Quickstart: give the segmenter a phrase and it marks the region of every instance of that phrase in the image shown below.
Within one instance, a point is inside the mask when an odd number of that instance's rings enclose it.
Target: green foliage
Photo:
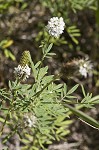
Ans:
[[[25,2],[23,1],[25,0],[7,0],[3,1],[5,0],[0,0],[0,13],[5,13],[5,11],[6,11],[12,6],[17,6],[15,7],[20,6],[21,3],[21,8],[22,10],[26,8],[27,7],[27,3]]]
[[[75,38],[80,36],[80,30],[75,27],[77,26],[71,26],[67,28],[67,31],[72,40],[75,44],[78,44],[79,43],[77,39]]]
[[[84,10],[82,9],[87,8],[96,9],[95,4],[96,1],[94,0],[89,0],[91,1],[87,0],[69,0],[71,7],[74,11],[75,13],[77,9],[78,10]]]
[[[40,1],[43,5],[44,6],[50,9],[50,11],[56,13],[54,12],[58,12],[58,15],[60,15],[60,13],[64,13],[64,11],[62,11],[62,9],[67,8],[68,10],[68,6],[70,10],[71,8],[75,13],[76,11],[77,10],[82,10],[86,8],[92,9],[96,9],[95,2],[96,4],[96,0],[89,0],[91,1],[87,0],[67,0],[69,1],[61,0],[57,0],[57,2],[54,0],[46,1],[48,0],[42,0],[44,1],[41,0]],[[53,5],[53,9],[52,7]]]
[[[5,53],[4,54],[7,58],[11,58],[13,60],[17,59],[15,57],[9,49],[9,47],[13,44],[13,40],[3,40],[0,42],[0,46],[1,50]]]

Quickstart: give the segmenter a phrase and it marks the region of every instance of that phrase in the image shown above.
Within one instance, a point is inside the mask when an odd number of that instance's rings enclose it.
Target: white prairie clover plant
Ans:
[[[48,22],[47,29],[50,35],[56,38],[58,38],[63,32],[65,25],[64,21],[62,17],[58,18],[59,17],[55,17],[51,18]]]

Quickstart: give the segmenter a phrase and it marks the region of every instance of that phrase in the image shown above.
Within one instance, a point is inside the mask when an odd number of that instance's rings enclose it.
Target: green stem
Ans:
[[[0,137],[3,133],[3,130],[8,118],[10,110],[12,109],[10,108],[9,107],[8,112],[7,114],[4,122],[0,132]]]
[[[31,65],[32,71],[34,75],[35,79],[35,83],[36,82],[37,72],[35,68],[34,64],[31,57],[29,57],[29,60]]]
[[[99,0],[97,0],[96,5],[97,5],[96,16],[96,23],[99,28]]]
[[[14,101],[14,93],[15,91],[12,92],[13,98],[12,96],[11,106],[8,110],[5,120],[2,127],[0,133],[0,137],[3,133],[4,127],[7,121],[9,114],[10,111],[12,110]]]
[[[38,72],[37,77],[38,80],[38,74],[39,76],[40,69],[46,56],[46,53],[45,53],[42,58],[41,61]],[[45,43],[44,48],[46,50],[50,42],[50,35],[47,40],[47,44],[45,41],[46,45]]]
[[[92,127],[95,128],[99,130],[99,122],[98,122],[92,118],[81,111],[76,109],[70,105],[69,105],[65,103],[63,103],[64,106],[68,108],[76,115],[80,118],[86,123]]]
[[[16,125],[14,129],[13,128],[13,132],[12,132],[5,137],[3,141],[3,143],[4,143],[17,132],[17,129],[19,125]]]

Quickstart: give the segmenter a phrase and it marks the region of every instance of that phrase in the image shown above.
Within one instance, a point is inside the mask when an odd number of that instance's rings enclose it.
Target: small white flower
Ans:
[[[48,21],[47,29],[50,35],[56,37],[56,38],[60,36],[63,32],[65,25],[64,21],[62,17],[58,18],[59,17],[54,17],[49,20],[51,21]]]
[[[89,60],[87,59],[89,58],[85,59],[86,60],[82,59],[78,60],[77,64],[79,68],[79,73],[86,78],[89,73],[89,75],[92,74],[92,70],[93,66]]]
[[[87,76],[87,69],[82,66],[80,66],[79,70],[80,74],[86,78]]]
[[[28,78],[29,78],[31,70],[31,68],[29,68],[29,67],[26,63],[26,65],[23,70],[24,70],[24,77],[25,75],[24,80]]]
[[[29,67],[26,63],[25,67],[24,67],[20,65],[17,66],[19,67],[15,67],[14,72],[14,73],[16,76],[17,77],[20,79],[21,77],[23,80],[27,80],[25,79],[29,78],[31,70],[31,68],[29,68]]]
[[[16,69],[14,71],[15,75],[19,76],[20,78],[23,74],[23,70],[21,66],[19,64],[18,67],[13,68]]]
[[[24,121],[25,127],[35,127],[36,125],[37,119],[34,115],[30,115],[26,114],[24,116]]]

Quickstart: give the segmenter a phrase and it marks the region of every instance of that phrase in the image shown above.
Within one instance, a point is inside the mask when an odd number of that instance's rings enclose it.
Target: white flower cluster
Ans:
[[[30,115],[26,114],[24,116],[24,121],[25,127],[35,127],[36,125],[37,119],[34,115]]]
[[[24,67],[20,65],[17,66],[19,67],[15,67],[14,72],[14,73],[16,76],[17,77],[20,79],[22,78],[23,80],[27,80],[25,79],[29,78],[31,70],[31,68],[28,68],[30,67],[26,64]]]
[[[58,37],[62,34],[64,29],[65,25],[64,21],[62,17],[58,18],[59,17],[54,17],[49,20],[51,21],[48,21],[47,29],[50,35],[57,38]]]
[[[88,59],[83,60],[85,59],[80,59],[77,63],[79,67],[79,73],[86,78],[88,74],[91,74],[92,72],[93,65],[92,65]]]

